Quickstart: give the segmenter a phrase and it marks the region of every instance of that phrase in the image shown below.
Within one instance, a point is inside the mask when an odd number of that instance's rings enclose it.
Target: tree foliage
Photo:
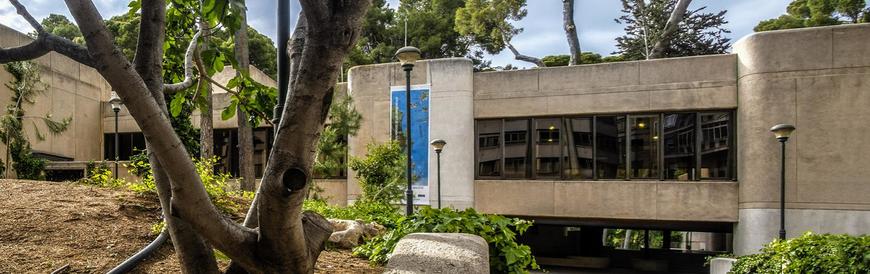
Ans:
[[[618,51],[614,53],[623,56],[625,60],[640,60],[647,59],[653,46],[661,37],[671,13],[675,7],[677,0],[653,0],[640,7],[635,0],[622,0],[623,10],[623,15],[616,19],[616,22],[624,25],[625,34],[616,38]],[[677,26],[677,30],[662,55],[663,58],[726,53],[730,46],[730,39],[724,36],[731,32],[723,26],[727,23],[724,17],[727,11],[711,12],[706,12],[706,6],[692,10],[688,10],[683,19]]]
[[[507,45],[514,36],[522,32],[523,28],[516,28],[510,21],[518,21],[522,19],[527,15],[526,4],[526,0],[471,0],[466,3],[465,7],[458,9],[456,13],[456,30],[463,35],[467,35],[489,54],[496,54],[504,50]]]
[[[54,34],[61,37],[65,38],[78,44],[84,44],[84,39],[81,32],[75,24],[68,20],[65,16],[57,14],[51,14],[42,20],[41,23],[47,32]],[[30,35],[35,37],[37,33],[33,32]]]
[[[362,117],[356,110],[353,105],[353,99],[348,95],[338,102],[334,102],[330,108],[328,121],[320,135],[317,145],[317,157],[315,160],[314,171],[317,176],[324,178],[330,178],[335,177],[347,168],[348,138],[356,134],[361,125]]]
[[[617,55],[605,56],[603,57],[599,54],[591,52],[582,52],[581,57],[581,64],[595,64],[602,63],[617,62],[624,61],[624,59],[621,55]],[[570,61],[570,55],[550,55],[543,58],[542,57],[542,61],[549,67],[568,66]]]
[[[822,26],[837,25],[847,23],[861,23],[870,22],[870,8],[865,0],[794,0],[788,6],[785,14],[777,18],[764,20],[758,23],[754,29],[756,31],[764,31]]]

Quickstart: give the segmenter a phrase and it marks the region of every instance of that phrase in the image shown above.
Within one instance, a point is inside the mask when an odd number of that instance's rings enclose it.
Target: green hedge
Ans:
[[[749,273],[870,273],[870,235],[857,236],[822,234],[814,234],[809,232],[800,237],[783,241],[777,240],[768,244],[761,249],[762,253],[739,257],[737,261],[733,266],[730,273],[738,274]]]

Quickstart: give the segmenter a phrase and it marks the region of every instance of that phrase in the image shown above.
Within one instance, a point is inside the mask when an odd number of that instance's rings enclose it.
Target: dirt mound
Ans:
[[[105,273],[154,239],[150,227],[161,219],[157,196],[141,196],[122,190],[100,188],[70,183],[12,180],[0,180],[0,273],[48,273],[69,264],[65,273]],[[348,251],[324,251],[317,265],[318,273],[380,273],[380,269],[369,266],[366,260],[351,257]],[[167,244],[138,268],[135,273],[179,273],[178,263],[171,246]]]

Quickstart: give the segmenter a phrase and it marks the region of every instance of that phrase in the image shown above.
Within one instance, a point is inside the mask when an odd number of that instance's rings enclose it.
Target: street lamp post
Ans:
[[[119,163],[119,135],[118,131],[119,119],[119,113],[122,103],[121,99],[116,92],[112,91],[109,102],[111,106],[114,113],[115,128],[114,133],[114,179],[116,180],[118,179]]]
[[[779,124],[774,126],[770,129],[774,134],[776,138],[781,144],[781,162],[780,207],[780,223],[779,238],[784,241],[786,237],[785,222],[785,175],[786,143],[790,135],[795,129],[794,125],[784,124]]]
[[[413,202],[412,177],[412,150],[411,146],[412,142],[411,129],[411,73],[413,69],[415,61],[419,60],[421,56],[421,51],[414,47],[406,46],[396,51],[396,57],[400,60],[402,68],[404,69],[406,76],[406,126],[405,130],[407,158],[406,175],[407,180],[406,199],[406,215],[409,216],[413,213]]]
[[[437,156],[437,194],[437,199],[438,208],[440,209],[442,208],[441,203],[441,176],[440,159],[440,155],[442,151],[444,146],[446,145],[446,141],[440,139],[436,139],[430,142],[431,146],[432,145]]]

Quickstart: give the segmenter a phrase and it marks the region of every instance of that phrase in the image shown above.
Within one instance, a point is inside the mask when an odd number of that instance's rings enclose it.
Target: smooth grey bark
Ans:
[[[654,45],[648,58],[649,59],[654,59],[663,57],[664,53],[678,28],[679,23],[683,20],[691,0],[678,0],[676,5],[669,18],[661,35]]]
[[[562,0],[563,4],[563,25],[569,46],[570,56],[569,66],[581,64],[582,62],[581,58],[582,54],[576,27],[574,20],[574,0]]]
[[[254,191],[256,177],[254,167],[254,148],[252,127],[248,121],[248,114],[241,110],[241,106],[237,106],[237,118],[239,146],[239,171],[242,178],[240,186],[242,190],[250,191]],[[244,10],[240,12],[241,22],[241,27],[234,33],[235,43],[234,50],[237,63],[240,71],[237,71],[237,76],[243,73],[249,73],[249,55],[246,12]]]
[[[213,92],[212,85],[204,80],[200,79],[200,87],[203,90],[198,90],[195,92],[203,94],[204,105],[200,108],[200,158],[205,159],[210,159],[214,156],[214,152],[213,101]],[[204,22],[200,22],[200,28],[203,33],[203,42],[200,48],[200,52],[207,50],[209,46],[208,37],[211,32],[209,31],[210,27]],[[200,71],[200,73],[204,75],[206,71]],[[201,59],[201,56],[196,57]]]
[[[522,54],[512,45],[510,41],[511,37],[506,34],[503,34],[503,39],[507,47],[513,54],[515,59],[521,61],[532,63],[539,67],[546,67],[545,63],[539,58],[526,55]]]
[[[309,183],[315,143],[322,128],[331,102],[330,88],[335,85],[339,67],[359,35],[363,17],[371,4],[371,0],[349,1],[330,1],[302,0],[303,13],[309,28],[305,36],[306,42],[291,80],[291,89],[276,135],[275,145],[256,201],[258,230],[250,229],[222,216],[211,202],[188,154],[169,122],[165,104],[155,99],[157,69],[141,75],[116,46],[93,2],[88,0],[64,0],[85,37],[88,58],[97,70],[122,99],[148,141],[151,156],[159,171],[156,176],[165,176],[158,190],[169,213],[170,225],[183,233],[188,231],[200,237],[201,250],[210,245],[223,252],[249,273],[312,273],[315,260],[331,231],[316,214],[302,214],[301,206]],[[189,273],[212,273],[212,259],[192,257],[192,262],[209,264],[203,268],[185,269]],[[139,63],[142,68],[157,65],[153,61]],[[180,236],[178,240],[183,243],[197,237]],[[26,57],[8,57],[5,62],[22,60]],[[36,43],[33,48],[44,51],[45,44]],[[148,3],[159,6],[166,4],[160,0]],[[0,54],[7,54],[9,50],[1,50]],[[139,35],[144,39],[152,38]]]
[[[149,162],[151,166],[166,227],[170,235],[183,272],[188,273],[214,273],[218,272],[217,264],[211,248],[188,224],[179,218],[173,217],[171,213],[171,182],[154,154],[149,152]],[[165,3],[161,0],[143,0],[141,8],[140,36],[150,39],[138,39],[136,55],[134,59],[134,65],[137,71],[142,77],[151,94],[165,115],[169,115],[163,95],[163,89],[169,85],[164,85],[162,77],[163,47],[165,36]],[[188,50],[186,61],[189,65],[193,49],[200,32],[197,32]],[[181,83],[193,82],[190,76]],[[180,87],[186,84],[174,84]]]

